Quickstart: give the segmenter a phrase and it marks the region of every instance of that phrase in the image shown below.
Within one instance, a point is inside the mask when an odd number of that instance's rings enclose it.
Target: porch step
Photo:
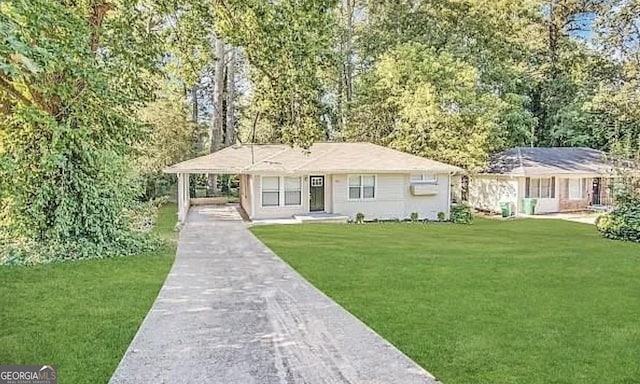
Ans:
[[[344,215],[330,214],[322,214],[298,215],[294,215],[293,218],[298,221],[304,223],[320,223],[318,222],[327,223],[346,223],[350,217]]]
[[[613,207],[610,205],[590,205],[588,208],[588,210],[596,212],[603,212],[605,213],[611,211]]]

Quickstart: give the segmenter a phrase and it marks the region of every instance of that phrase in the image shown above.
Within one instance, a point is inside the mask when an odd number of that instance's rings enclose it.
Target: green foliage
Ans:
[[[561,383],[597,384],[630,383],[637,381],[640,346],[635,335],[640,334],[640,302],[638,295],[640,268],[640,244],[608,241],[600,236],[592,226],[560,220],[524,220],[506,221],[478,218],[473,225],[390,225],[335,226],[331,224],[264,226],[255,226],[250,229],[275,252],[316,286],[433,374],[443,383],[470,384],[538,384]]]
[[[336,0],[284,0],[276,2],[265,0],[232,0],[216,2],[217,30],[233,44],[242,47],[252,69],[251,77],[254,87],[251,98],[253,111],[246,123],[252,123],[257,114],[272,134],[266,134],[267,140],[294,144],[306,147],[323,137],[324,128],[321,123],[323,86],[320,76],[322,68],[326,68],[330,63],[334,22],[332,9],[336,4]]]
[[[440,222],[444,222],[446,220],[446,216],[445,212],[441,212],[443,211],[437,213],[437,220]]]
[[[416,222],[418,221],[419,217],[418,212],[412,212],[410,216],[410,220],[415,223]]]
[[[364,214],[359,212],[359,213],[356,214],[355,224],[360,224],[364,223],[365,214],[364,216]]]
[[[528,131],[532,121],[524,109],[523,100],[514,94],[501,99],[493,92],[480,87],[478,70],[447,52],[439,52],[420,43],[407,43],[382,55],[371,75],[364,78],[362,86],[369,91],[361,105],[354,108],[352,132],[347,132],[345,136],[356,139],[367,139],[381,142],[397,149],[469,168],[475,168],[483,165],[489,153],[505,147],[514,131]],[[376,121],[375,125],[371,127],[371,121]]]
[[[188,111],[184,102],[175,96],[166,96],[157,99],[141,110],[141,119],[145,124],[143,128],[144,135],[137,147],[138,157],[136,163],[136,169],[140,175],[143,191],[142,196],[144,200],[154,199],[166,195],[175,183],[175,176],[165,174],[161,171],[170,165],[193,157],[196,153],[200,130],[197,126],[188,120]]]
[[[470,224],[473,222],[473,218],[471,208],[468,204],[453,204],[450,209],[450,222],[457,224]]]
[[[139,193],[132,165],[132,144],[140,140],[141,126],[136,117],[138,108],[153,95],[151,77],[159,52],[157,34],[149,25],[148,9],[135,2],[121,1],[110,3],[79,3],[73,6],[45,0],[9,1],[1,3],[0,53],[0,136],[0,199],[3,203],[0,256],[5,263],[32,263],[60,260],[127,255],[154,248],[156,243],[144,234],[135,231],[126,212],[134,208],[134,199]]]
[[[15,266],[0,266],[0,307],[12,309],[0,314],[0,328],[4,330],[0,335],[0,361],[10,361],[16,364],[29,364],[33,361],[55,361],[60,368],[59,372],[65,384],[107,383],[153,303],[173,263],[177,238],[174,228],[176,221],[176,205],[164,205],[153,231],[154,235],[166,240],[166,245],[151,253],[128,257],[34,266],[27,268]]]
[[[629,191],[621,191],[616,196],[615,206],[611,212],[598,217],[596,224],[598,230],[604,237],[617,240],[623,240],[627,241],[640,242],[640,196]]]

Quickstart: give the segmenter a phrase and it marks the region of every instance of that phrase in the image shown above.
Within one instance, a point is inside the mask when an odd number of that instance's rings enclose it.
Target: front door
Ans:
[[[601,203],[601,178],[595,178],[593,179],[592,188],[592,193],[591,204],[594,205],[600,205]]]
[[[324,176],[310,176],[310,204],[309,208],[311,212],[325,211],[324,202]]]

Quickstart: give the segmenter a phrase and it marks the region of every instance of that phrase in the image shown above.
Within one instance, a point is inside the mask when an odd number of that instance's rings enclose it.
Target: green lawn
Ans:
[[[59,383],[104,383],[108,381],[153,302],[173,262],[175,251],[175,235],[176,205],[168,205],[162,208],[155,231],[162,237],[168,240],[168,246],[156,253],[113,259],[81,261],[29,267],[0,267],[0,364],[28,364],[32,365],[53,364],[58,366]]]
[[[502,221],[479,219],[471,226],[436,224],[301,225],[253,227],[253,232],[311,282],[436,376],[447,384],[510,383],[640,383],[640,245],[606,240],[600,237],[593,226],[556,220],[536,220]]]

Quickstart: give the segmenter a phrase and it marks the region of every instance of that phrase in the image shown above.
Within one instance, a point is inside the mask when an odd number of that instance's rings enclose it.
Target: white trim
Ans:
[[[327,185],[328,175],[326,174],[312,173],[307,176],[308,178],[306,183],[308,190],[308,201],[307,212],[312,213],[324,213],[328,212],[327,210],[328,202]],[[311,211],[311,177],[322,177],[323,181],[323,200],[324,198],[323,205],[323,211]]]
[[[451,174],[448,174],[447,193],[447,204],[445,217],[451,220],[450,212],[452,201],[452,192],[451,194],[452,183]]]
[[[587,199],[587,193],[589,189],[587,183],[588,178],[565,178],[567,185],[567,194],[566,198],[570,201],[578,201]],[[572,196],[571,191],[571,182],[578,182],[578,196]]]
[[[303,176],[299,175],[260,175],[259,202],[261,209],[268,209],[266,210],[281,208],[299,208],[303,207],[303,197],[304,187],[303,185],[304,181]],[[300,204],[289,205],[285,205],[285,190],[284,181],[285,177],[292,178],[300,178],[301,187],[300,192]],[[263,178],[278,178],[278,205],[272,205],[264,206],[262,201],[263,191]]]
[[[281,183],[282,183],[280,176],[266,176],[266,175],[260,177],[260,189],[259,193],[260,197],[260,207],[263,209],[276,208],[280,207],[282,197],[281,193],[282,187]],[[263,191],[264,178],[276,178],[278,183],[278,203],[274,205],[269,205],[265,206],[263,201],[263,197],[264,189]],[[269,192],[273,193],[276,191],[270,191]]]
[[[249,188],[250,194],[249,192],[250,204],[251,212],[248,213],[250,218],[254,218],[255,208],[255,201],[254,180],[253,182],[254,176],[252,175],[248,175],[248,180]]]
[[[409,178],[410,184],[423,184],[438,185],[439,181],[438,176],[439,175],[435,173],[423,172],[417,172],[409,174]],[[420,176],[420,180],[413,180],[414,175],[415,176]],[[431,178],[426,177],[431,175]]]
[[[303,205],[304,180],[302,176],[298,176],[294,175],[290,176],[286,175],[288,176],[282,176],[281,178],[282,196],[282,206],[285,207],[302,207]],[[285,181],[286,178],[290,178],[294,179],[295,178],[299,179],[300,185],[299,194],[300,192],[300,203],[298,204],[286,204],[286,191],[287,193]]]
[[[346,201],[375,201],[378,195],[378,174],[347,174],[346,181]],[[360,198],[350,198],[350,177],[360,177]],[[374,197],[370,198],[364,198],[364,177],[374,177]]]

